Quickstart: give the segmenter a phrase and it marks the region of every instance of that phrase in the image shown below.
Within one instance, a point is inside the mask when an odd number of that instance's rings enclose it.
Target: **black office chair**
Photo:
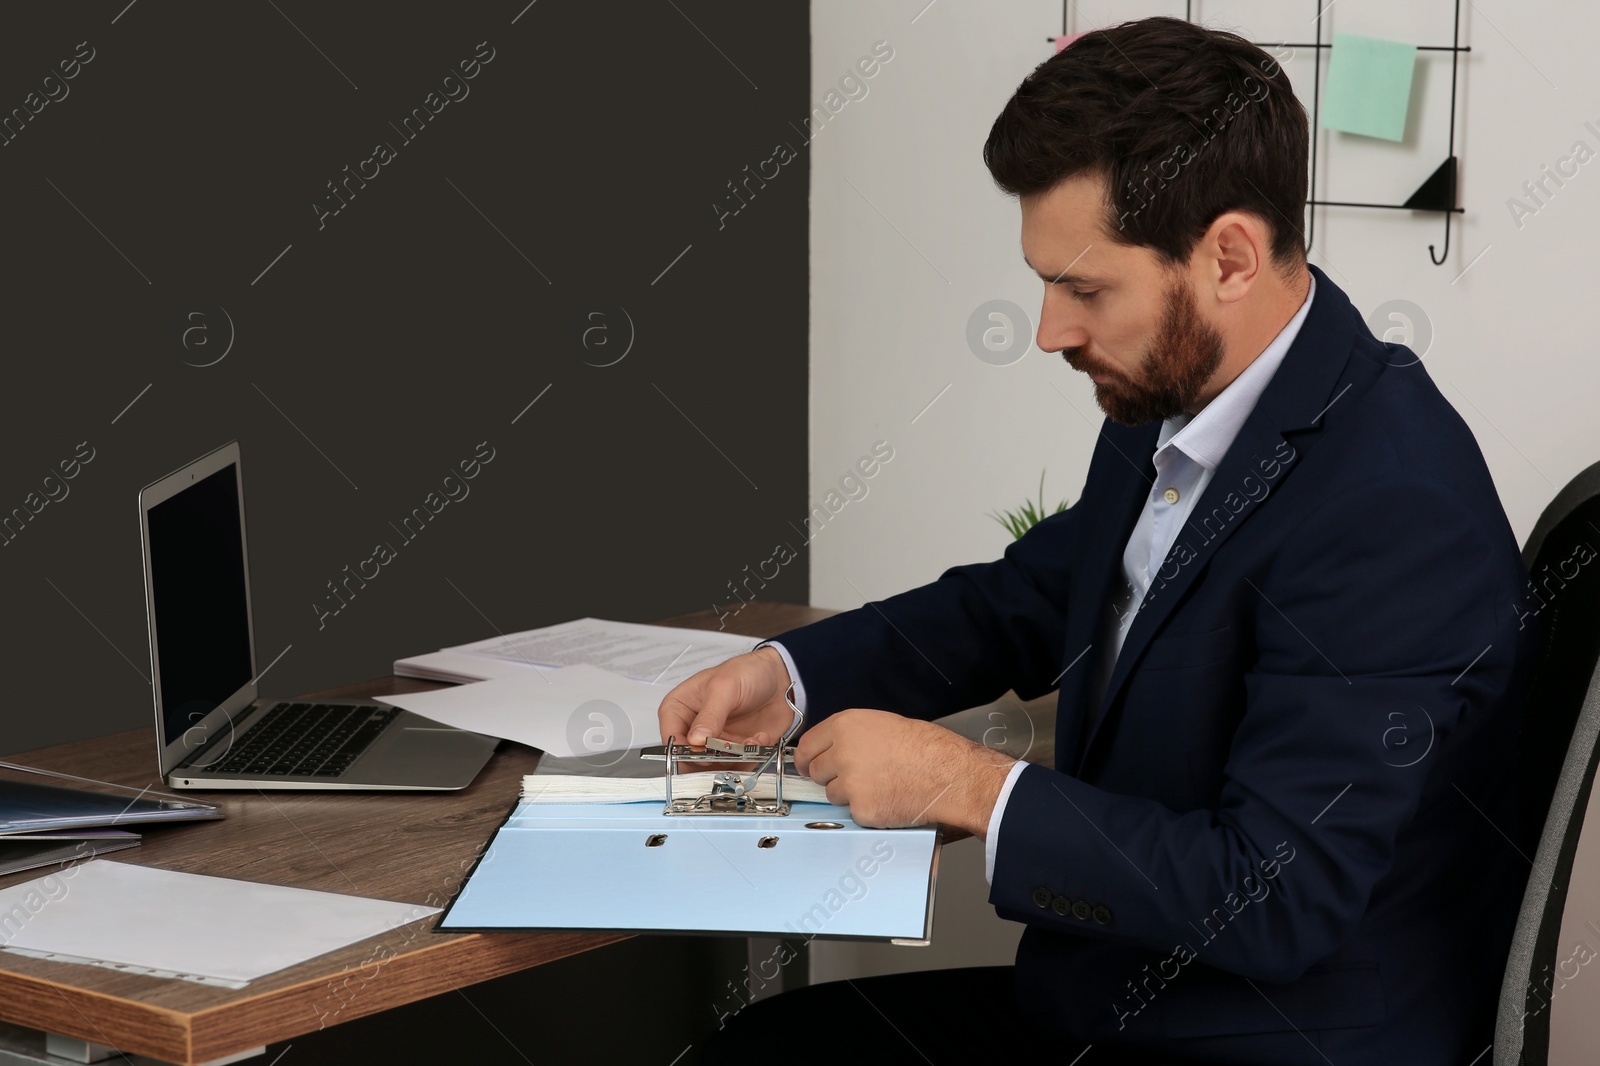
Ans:
[[[1558,941],[1574,861],[1600,755],[1600,679],[1595,668],[1600,657],[1600,466],[1599,462],[1582,471],[1556,497],[1541,516],[1522,553],[1532,579],[1524,601],[1515,608],[1542,625],[1540,650],[1526,703],[1518,754],[1519,799],[1522,813],[1518,845],[1534,857],[1505,972],[1496,1025],[1493,1060],[1494,1066],[1547,1066],[1550,1035],[1550,992],[1545,983],[1558,964]]]

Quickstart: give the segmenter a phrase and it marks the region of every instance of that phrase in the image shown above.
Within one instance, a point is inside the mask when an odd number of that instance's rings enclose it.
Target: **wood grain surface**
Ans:
[[[431,932],[433,916],[258,979],[240,991],[83,965],[59,963],[0,953],[0,1020],[81,1038],[188,1066],[419,1000],[626,939],[616,934],[456,934]],[[195,794],[221,805],[228,817],[220,821],[143,827],[144,843],[115,861],[442,907],[517,800],[522,776],[536,768],[539,752],[506,741],[468,789],[442,793],[371,792],[215,791]],[[139,787],[162,788],[156,774],[155,730],[146,728],[10,756],[11,761]],[[1027,728],[1027,758],[1046,762],[1053,747],[1053,695],[1024,705],[1011,696],[993,705],[962,712],[944,721],[969,736],[980,737],[1002,713],[1009,729]],[[799,605],[752,602],[726,623],[726,631],[764,638],[835,613]],[[319,698],[364,697],[442,687],[428,682],[389,677],[306,695]],[[664,618],[661,624],[718,629],[713,611]],[[39,870],[0,877],[0,888],[35,879]],[[227,929],[194,930],[193,935],[227,938]]]

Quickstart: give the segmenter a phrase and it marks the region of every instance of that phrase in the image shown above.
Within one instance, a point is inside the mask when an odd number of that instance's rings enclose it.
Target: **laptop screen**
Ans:
[[[162,709],[163,746],[171,744],[252,679],[253,668],[237,465],[232,463],[148,509],[148,521],[152,595]]]

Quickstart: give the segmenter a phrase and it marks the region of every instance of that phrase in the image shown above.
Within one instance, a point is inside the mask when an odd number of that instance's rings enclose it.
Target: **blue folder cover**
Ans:
[[[627,803],[563,805],[521,802],[510,814],[435,927],[440,931],[574,930],[813,937],[925,942],[930,938],[939,838],[937,826],[877,830],[855,824],[846,807],[797,801],[787,816],[717,815],[663,815],[660,800]],[[811,828],[812,823],[836,823],[839,828]]]

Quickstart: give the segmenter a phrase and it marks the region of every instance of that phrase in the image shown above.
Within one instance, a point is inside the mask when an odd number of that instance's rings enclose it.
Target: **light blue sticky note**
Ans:
[[[1417,51],[1414,45],[1355,35],[1339,33],[1334,35],[1330,64],[1321,110],[1320,125],[1325,128],[1396,141],[1403,140],[1409,105]]]

